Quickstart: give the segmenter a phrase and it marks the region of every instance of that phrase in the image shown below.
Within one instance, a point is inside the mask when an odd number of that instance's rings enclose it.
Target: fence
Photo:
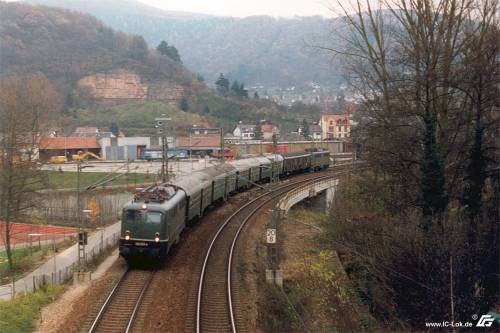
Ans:
[[[34,214],[38,214],[46,221],[56,220],[60,222],[64,222],[68,224],[72,224],[78,219],[77,196],[75,192],[55,192],[44,194],[40,201],[39,207],[34,209]],[[82,192],[80,197],[81,201],[81,209],[88,209],[90,201],[94,199],[97,202],[99,210],[99,216],[102,221],[113,220],[119,216],[123,207],[134,195],[130,192],[111,192],[107,190],[103,191],[95,191],[91,193],[86,192]]]
[[[58,264],[63,267],[57,267],[55,261],[50,273],[42,274],[30,274],[24,278],[3,286],[0,286],[0,299],[10,299],[15,295],[21,293],[33,292],[50,284],[62,284],[68,282],[73,278],[73,274],[78,268],[77,256],[72,262],[65,265]],[[85,261],[86,265],[90,265],[97,262],[100,257],[115,248],[119,241],[120,233],[116,232],[106,238],[102,237],[103,234],[101,230],[100,241],[97,234],[93,234],[94,239],[98,239],[93,246],[87,246],[85,253],[86,258]],[[50,265],[51,261],[49,261],[43,265]],[[73,245],[76,249],[78,245]]]

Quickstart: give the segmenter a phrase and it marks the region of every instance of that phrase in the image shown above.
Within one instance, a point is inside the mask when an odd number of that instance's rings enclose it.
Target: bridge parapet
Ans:
[[[282,216],[286,215],[290,208],[306,198],[315,196],[319,193],[327,189],[336,187],[339,183],[339,179],[332,176],[332,178],[324,179],[319,180],[297,188],[289,192],[283,197],[279,201],[277,204],[277,208]]]

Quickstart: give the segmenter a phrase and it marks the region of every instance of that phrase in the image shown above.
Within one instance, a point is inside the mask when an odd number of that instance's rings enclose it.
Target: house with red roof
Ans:
[[[41,161],[47,161],[53,156],[66,156],[68,160],[71,160],[72,156],[77,154],[81,151],[85,152],[89,151],[97,155],[101,155],[101,148],[96,137],[83,137],[44,137],[40,139],[39,146],[39,157]]]

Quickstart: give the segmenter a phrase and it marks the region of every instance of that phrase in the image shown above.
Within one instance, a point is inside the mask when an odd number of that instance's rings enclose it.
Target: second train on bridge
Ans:
[[[174,181],[161,184],[153,185],[135,194],[134,199],[123,207],[121,233],[119,251],[129,264],[145,259],[151,259],[155,262],[161,262],[166,256],[172,245],[179,241],[180,235],[188,223],[201,217],[208,207],[220,201],[226,200],[230,195],[246,190],[255,184],[269,182],[274,177],[326,169],[330,164],[330,155],[328,151],[317,151],[274,155],[236,160],[214,166],[178,177]]]

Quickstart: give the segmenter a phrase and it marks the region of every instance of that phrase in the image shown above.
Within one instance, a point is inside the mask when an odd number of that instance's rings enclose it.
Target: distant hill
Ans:
[[[291,113],[269,101],[244,98],[231,93],[222,97],[197,80],[196,76],[179,63],[159,54],[145,43],[141,36],[127,34],[113,30],[97,19],[87,14],[58,8],[20,3],[6,3],[0,1],[0,77],[43,72],[57,88],[63,97],[66,115],[60,119],[70,128],[79,125],[91,125],[108,124],[115,118],[119,127],[127,129],[133,134],[146,133],[151,130],[151,119],[165,112],[176,116],[175,126],[186,126],[194,124],[206,124],[222,126],[230,130],[238,120],[252,123],[264,119],[291,130],[304,116],[311,117],[310,111],[306,106]],[[188,115],[177,113],[182,98],[187,102]],[[319,109],[313,109],[312,119],[319,118]]]
[[[332,61],[331,55],[306,45],[324,45],[328,43],[330,32],[338,21],[318,17],[300,17],[289,19],[277,19],[266,16],[257,16],[242,18],[219,17],[179,12],[164,11],[144,5],[132,0],[25,0],[29,2],[62,7],[93,14],[114,28],[123,31],[142,35],[155,46],[162,40],[174,45],[179,49],[184,64],[192,71],[202,74],[208,84],[213,84],[220,72],[224,72],[229,79],[246,82],[247,86],[260,84],[268,87],[279,86],[283,87],[294,86],[301,87],[313,81],[325,86],[337,86],[340,80],[338,64]]]
[[[128,73],[132,80],[136,80],[139,88],[154,84],[156,94],[161,95],[158,91],[158,84],[167,84],[179,86],[189,86],[194,79],[194,75],[179,64],[164,56],[160,56],[153,52],[149,52],[147,45],[141,37],[128,35],[113,30],[97,19],[89,15],[66,10],[41,6],[34,6],[18,3],[8,3],[0,2],[0,75],[42,72],[57,86],[65,98],[74,91],[82,78],[93,75],[111,73],[115,77],[121,73]],[[89,77],[84,83],[91,82],[93,77]]]

